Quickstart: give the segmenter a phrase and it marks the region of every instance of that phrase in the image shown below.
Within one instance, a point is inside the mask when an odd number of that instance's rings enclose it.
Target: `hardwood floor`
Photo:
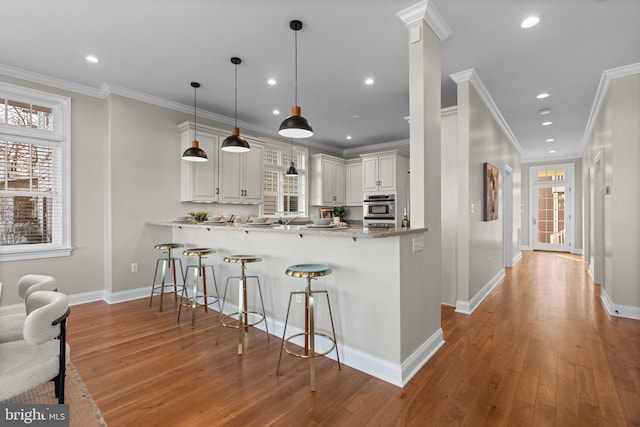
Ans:
[[[525,252],[522,261],[507,272],[505,278],[471,316],[456,313],[452,307],[442,307],[442,326],[446,343],[403,390],[346,366],[339,372],[335,362],[322,357],[317,365],[317,393],[310,393],[307,363],[284,355],[280,377],[275,376],[280,340],[274,337],[268,343],[264,332],[251,328],[245,356],[235,356],[236,332],[223,327],[219,345],[215,344],[218,321],[217,312],[198,312],[196,329],[192,333],[188,314],[176,323],[177,308],[171,299],[165,299],[165,311],[159,314],[156,301],[150,310],[147,298],[119,304],[92,303],[73,307],[68,329],[72,360],[110,426],[208,426],[321,425],[332,426],[373,425],[377,426],[504,425],[569,426],[601,425],[606,426],[640,425],[640,321],[609,317],[601,305],[599,286],[593,284],[580,257],[559,253]]]

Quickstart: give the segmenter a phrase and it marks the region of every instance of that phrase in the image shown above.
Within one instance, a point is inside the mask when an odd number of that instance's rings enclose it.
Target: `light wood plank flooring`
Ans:
[[[284,355],[281,376],[275,376],[280,340],[274,336],[268,343],[264,332],[251,328],[245,356],[235,356],[236,331],[224,328],[216,347],[218,314],[198,312],[195,332],[190,329],[189,313],[176,323],[177,306],[171,298],[165,299],[165,312],[159,313],[156,299],[152,309],[144,299],[113,305],[97,302],[73,307],[68,328],[72,359],[110,426],[276,426],[423,426],[462,425],[613,426],[640,425],[640,321],[609,317],[601,305],[599,287],[593,284],[580,257],[564,254],[526,251],[521,262],[506,272],[506,277],[472,315],[457,314],[452,307],[442,307],[442,326],[446,343],[403,390],[348,367],[338,372],[336,362],[322,357],[317,365],[317,393],[310,393],[307,363],[299,359]]]

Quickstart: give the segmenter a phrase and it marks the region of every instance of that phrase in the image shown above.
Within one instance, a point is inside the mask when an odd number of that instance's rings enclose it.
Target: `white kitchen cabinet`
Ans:
[[[363,163],[363,192],[393,192],[397,191],[399,182],[403,182],[408,170],[409,161],[406,155],[396,150],[371,154],[361,155]],[[403,179],[398,179],[401,174]]]
[[[231,153],[220,150],[220,146],[229,133],[204,125],[198,125],[197,136],[200,146],[206,153],[208,158],[208,162],[192,162],[181,160],[180,201],[207,203],[237,203],[254,204],[263,202],[263,145],[257,141],[249,140],[251,151],[244,153]],[[190,122],[184,122],[177,127],[180,133],[180,156],[191,144],[194,133],[194,125]]]
[[[208,158],[208,162],[194,162],[181,160],[180,201],[211,203],[218,201],[218,166],[219,136],[213,133],[205,131],[198,126],[198,130],[196,135],[200,148],[204,150]],[[194,135],[194,127],[192,123],[185,122],[178,127],[180,134],[180,155],[191,146]]]
[[[346,206],[358,206],[362,207],[363,203],[363,163],[362,159],[352,159],[347,161],[346,170]]]
[[[346,164],[344,160],[339,158],[322,154],[311,155],[311,166],[312,170],[311,185],[311,204],[318,206],[336,206],[345,205],[346,183]]]
[[[242,153],[236,153],[223,151],[219,151],[220,159],[219,177],[220,183],[220,188],[219,203],[261,203],[263,199],[263,188],[262,184],[263,176],[263,147],[254,141],[249,141],[251,148],[250,152]]]

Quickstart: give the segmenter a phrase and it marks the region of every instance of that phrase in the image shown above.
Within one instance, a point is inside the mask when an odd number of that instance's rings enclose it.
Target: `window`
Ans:
[[[70,148],[70,98],[7,84],[0,82],[0,261],[7,261],[69,255],[71,251],[70,242],[70,193],[69,170]]]
[[[306,156],[306,150],[294,150],[291,154],[291,149],[273,145],[266,145],[264,152],[264,175],[263,179],[264,191],[264,201],[262,207],[262,216],[306,216]],[[298,172],[298,176],[286,176],[285,174],[292,160]]]

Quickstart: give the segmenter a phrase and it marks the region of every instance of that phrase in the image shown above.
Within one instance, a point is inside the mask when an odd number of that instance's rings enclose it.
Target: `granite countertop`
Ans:
[[[380,238],[411,234],[422,233],[429,230],[425,228],[391,228],[387,229],[381,228],[370,228],[359,226],[352,226],[344,225],[324,228],[316,227],[312,224],[304,225],[255,224],[245,223],[232,223],[226,222],[206,224],[202,223],[171,221],[148,221],[147,225],[198,228],[210,230],[216,229],[233,231],[260,232],[267,232],[293,234],[304,235],[319,235],[335,237],[364,238]]]

